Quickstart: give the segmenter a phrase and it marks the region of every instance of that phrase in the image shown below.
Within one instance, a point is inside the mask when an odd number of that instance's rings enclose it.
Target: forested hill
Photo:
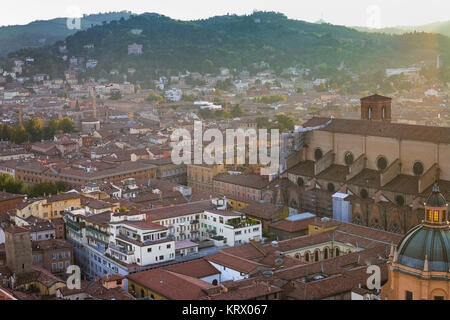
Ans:
[[[214,73],[221,67],[235,68],[239,70],[252,68],[253,63],[265,62],[278,69],[290,66],[299,65],[322,70],[324,74],[343,65],[348,69],[355,72],[363,72],[393,67],[405,67],[422,61],[432,64],[440,53],[444,62],[448,65],[450,49],[450,38],[439,34],[413,33],[398,35],[360,32],[355,29],[327,24],[317,24],[289,19],[282,14],[270,12],[258,12],[247,16],[229,15],[194,21],[180,21],[156,14],[143,14],[97,26],[75,34],[66,38],[68,55],[98,60],[98,65],[94,70],[96,76],[106,76],[113,68],[125,73],[127,68],[134,67],[137,71],[134,77],[140,80],[157,70],[169,70],[173,73],[184,70]],[[57,48],[60,42],[53,46],[40,50],[22,50],[11,55],[11,57],[22,57],[33,55],[41,56],[32,72],[48,72],[62,69],[50,66],[59,54]],[[143,56],[128,55],[128,46],[134,43],[143,44]],[[132,34],[133,29],[142,29],[142,34]],[[85,49],[86,44],[94,44],[95,49]]]
[[[79,31],[75,29],[70,30],[67,26],[67,18],[56,18],[56,19],[36,21],[30,23],[26,25],[19,25],[0,27],[0,57],[5,57],[10,53],[26,47],[40,47],[46,45],[50,45],[59,40],[63,40],[68,36]],[[118,20],[123,17],[126,18],[130,17],[132,13],[128,12],[114,12],[110,13],[102,13],[90,15],[85,15],[81,20],[80,26],[83,31],[95,25],[103,24],[103,22],[109,22],[113,20]]]

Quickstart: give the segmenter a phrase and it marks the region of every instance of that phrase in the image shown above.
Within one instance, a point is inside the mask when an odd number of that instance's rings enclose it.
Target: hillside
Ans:
[[[372,32],[392,34],[401,34],[409,32],[416,32],[439,33],[448,37],[450,37],[450,21],[443,22],[438,22],[426,25],[409,27],[410,26],[402,26],[387,28],[377,29],[373,29],[362,27],[355,27],[357,30],[365,32]]]
[[[26,47],[40,47],[46,45],[50,45],[59,40],[63,40],[68,36],[75,34],[79,30],[70,30],[67,26],[67,18],[57,18],[52,20],[40,21],[35,21],[25,25],[20,25],[0,27],[0,57],[5,57],[10,53]],[[104,21],[109,22],[113,20],[118,20],[123,17],[126,18],[130,17],[131,13],[127,12],[115,12],[111,13],[88,15],[84,16],[81,20],[81,27],[83,31],[93,26],[102,24]]]
[[[106,77],[113,68],[125,73],[130,66],[138,70],[131,81],[152,78],[157,71],[169,70],[173,73],[186,70],[207,73],[216,73],[221,66],[239,70],[246,68],[252,70],[253,63],[266,62],[277,69],[297,65],[313,68],[316,76],[326,76],[334,72],[343,63],[348,70],[359,73],[393,67],[403,67],[422,62],[433,64],[437,54],[441,54],[445,64],[450,61],[450,38],[437,34],[416,33],[397,35],[361,32],[351,28],[326,24],[317,24],[289,19],[281,14],[269,12],[258,12],[247,16],[229,15],[194,21],[180,21],[156,14],[143,14],[97,26],[77,33],[66,38],[68,55],[98,60],[98,67],[86,74],[98,77]],[[30,72],[62,72],[61,68],[55,66],[63,61],[54,57],[58,55],[57,47],[61,42],[50,47],[37,50],[21,50],[10,57],[40,56]],[[140,56],[128,55],[128,46],[133,43],[142,44],[144,53]],[[134,29],[141,29],[142,33],[138,36],[130,32]],[[94,44],[95,49],[84,49],[86,44]]]

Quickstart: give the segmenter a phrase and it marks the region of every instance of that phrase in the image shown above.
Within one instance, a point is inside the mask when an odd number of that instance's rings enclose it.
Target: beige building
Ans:
[[[331,198],[334,193],[341,192],[351,195],[347,200],[351,201],[353,209],[352,216],[353,222],[382,229],[404,233],[420,221],[419,219],[423,196],[431,191],[432,185],[436,182],[446,191],[450,185],[450,128],[391,123],[391,98],[375,95],[361,99],[361,119],[334,119],[327,125],[329,118],[312,118],[303,127],[322,127],[305,133],[305,146],[302,151],[301,162],[287,171],[287,178],[296,185],[298,190],[291,190],[287,199],[293,207],[310,210],[315,206],[310,203],[315,197],[306,198],[305,193],[313,191],[317,194],[316,205],[316,213],[327,216],[332,214]]]
[[[205,164],[198,165],[194,164],[188,164],[187,167],[187,172],[188,186],[192,188],[204,191],[209,191],[209,192],[213,191],[213,178],[220,173],[225,172],[224,165],[222,164],[209,165]]]

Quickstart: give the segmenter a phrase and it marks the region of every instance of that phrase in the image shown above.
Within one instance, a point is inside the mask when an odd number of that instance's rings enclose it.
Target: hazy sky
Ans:
[[[0,6],[0,25],[25,24],[34,20],[43,20],[58,17],[65,17],[71,15],[75,12],[92,13],[127,10],[135,13],[154,12],[166,15],[178,19],[188,20],[208,17],[230,13],[243,14],[250,14],[254,9],[268,11],[277,11],[286,14],[289,18],[298,19],[314,22],[322,18],[328,22],[341,25],[381,27],[405,25],[421,25],[439,21],[450,20],[450,0],[270,0],[144,0],[19,0],[7,1],[3,0]]]

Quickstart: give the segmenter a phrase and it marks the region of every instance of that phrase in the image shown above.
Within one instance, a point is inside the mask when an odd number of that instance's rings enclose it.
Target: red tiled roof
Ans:
[[[137,283],[171,300],[197,300],[205,295],[205,290],[211,287],[212,285],[204,281],[188,276],[179,274],[163,269],[153,269],[147,271],[131,274],[127,276],[128,279]]]
[[[209,276],[213,275],[220,274],[220,271],[218,270],[205,259],[198,259],[187,262],[171,265],[163,268],[172,272],[181,274],[200,279]]]

